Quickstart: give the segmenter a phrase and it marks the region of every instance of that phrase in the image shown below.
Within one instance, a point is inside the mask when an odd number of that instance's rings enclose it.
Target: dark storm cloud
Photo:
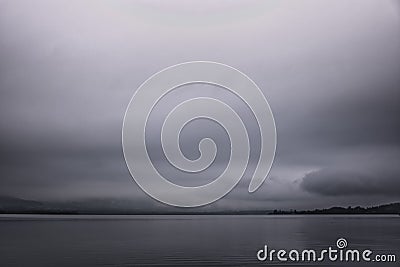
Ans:
[[[134,199],[133,206],[155,208],[160,204],[146,196],[132,181],[124,162],[121,147],[121,127],[125,109],[136,88],[152,74],[170,65],[191,60],[213,60],[232,65],[249,75],[264,92],[273,110],[277,126],[278,142],[276,158],[269,180],[254,194],[247,194],[248,176],[225,198],[211,207],[262,208],[308,206],[336,203],[330,196],[341,195],[344,202],[366,203],[365,193],[374,196],[374,201],[386,201],[398,196],[395,189],[399,184],[398,153],[400,137],[400,15],[398,2],[389,1],[370,1],[300,2],[282,1],[277,4],[262,2],[221,2],[185,5],[178,1],[167,6],[139,2],[69,1],[55,3],[51,1],[1,1],[0,13],[0,195],[11,195],[36,199],[70,199],[104,197]],[[182,146],[184,153],[190,157],[198,155],[197,140],[204,135],[196,127],[218,133],[218,129],[200,123],[183,133]],[[187,178],[177,175],[174,179],[181,181]],[[229,6],[231,12],[219,12]],[[200,184],[210,179],[204,176]],[[222,143],[221,153],[227,152]],[[163,158],[156,152],[154,158]],[[157,143],[150,142],[149,148]]]
[[[341,197],[352,196],[371,196],[375,195],[386,196],[400,196],[400,181],[399,177],[400,169],[398,162],[400,155],[400,148],[395,146],[386,146],[388,147],[359,148],[358,151],[352,150],[341,157],[334,160],[331,165],[308,173],[300,180],[300,185],[302,189],[308,192],[324,196],[337,196]]]
[[[400,179],[398,178],[399,170],[389,170],[385,169],[380,172],[374,169],[375,173],[368,173],[356,170],[334,170],[324,169],[322,170],[313,172],[308,174],[304,177],[301,185],[306,191],[322,195],[333,196],[338,196],[340,197],[350,195],[386,195],[400,196]]]
[[[322,106],[317,105],[305,115],[309,118],[301,121],[304,123],[299,129],[300,134],[305,135],[305,139],[321,146],[335,148],[339,148],[350,146],[400,145],[400,87],[400,78],[391,76],[385,80],[373,79],[366,77],[365,84],[360,85],[356,84],[352,86],[364,86],[363,90],[356,92],[350,87],[347,93],[340,98],[334,99]],[[400,63],[396,67],[396,73],[400,73]]]

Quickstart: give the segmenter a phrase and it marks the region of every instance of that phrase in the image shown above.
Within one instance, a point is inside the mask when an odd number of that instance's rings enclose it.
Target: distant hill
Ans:
[[[318,209],[302,211],[291,210],[289,211],[275,210],[270,214],[400,214],[400,203],[393,203],[387,204],[377,206],[367,207],[366,208],[358,206],[354,207],[346,207],[348,208],[340,207],[333,207],[326,209]]]
[[[394,203],[364,208],[359,206],[346,208],[342,207],[333,207],[325,209],[303,210],[300,211],[294,210],[213,210],[203,207],[195,210],[189,209],[190,210],[170,207],[154,208],[152,210],[135,208],[135,203],[128,199],[90,199],[75,201],[44,202],[13,197],[5,196],[0,196],[0,214],[98,214],[111,215],[116,214],[127,215],[144,214],[152,214],[156,215],[167,214],[171,215],[178,214],[215,215],[273,215],[312,214],[400,214],[400,203]]]

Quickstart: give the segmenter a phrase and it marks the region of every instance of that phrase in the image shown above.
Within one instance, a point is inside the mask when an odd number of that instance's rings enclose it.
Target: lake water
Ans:
[[[259,262],[255,253],[266,245],[272,249],[284,249],[289,251],[293,249],[310,249],[321,250],[331,246],[336,248],[336,239],[347,238],[348,248],[361,250],[370,249],[376,254],[396,254],[397,263],[367,263],[368,266],[400,266],[400,216],[316,216],[312,215],[302,216],[216,216],[212,215],[158,216],[40,216],[28,215],[20,216],[0,215],[0,266],[113,266],[154,265],[193,266],[198,265],[213,266],[217,265],[236,266],[258,265],[269,266],[305,266],[311,264],[307,262],[298,263],[288,262]],[[354,263],[325,261],[319,266],[359,266]]]

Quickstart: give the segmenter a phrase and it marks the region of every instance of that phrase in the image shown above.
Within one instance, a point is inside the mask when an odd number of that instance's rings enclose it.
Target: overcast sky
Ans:
[[[124,112],[134,92],[148,77],[164,68],[178,63],[196,60],[217,61],[237,68],[253,79],[266,96],[275,116],[278,141],[275,161],[268,178],[261,188],[253,194],[248,194],[249,175],[229,194],[209,208],[237,209],[316,208],[337,205],[370,205],[400,200],[400,2],[391,0],[311,1],[197,1],[159,1],[8,1],[0,0],[0,195],[47,201],[79,201],[94,198],[129,199],[133,208],[153,210],[162,206],[140,190],[129,174],[122,154],[121,131]],[[220,148],[215,166],[194,178],[188,177],[166,165],[158,146],[157,131],[153,131],[147,141],[156,166],[172,180],[183,185],[197,185],[206,183],[223,170],[229,145],[224,131],[210,121],[200,120],[185,127],[181,137],[183,151],[189,158],[198,156],[197,141],[204,137],[214,137]],[[225,99],[251,120],[246,108],[221,88],[197,85],[184,87],[166,97],[151,118],[155,129],[160,126],[163,112],[178,102],[198,94]],[[256,139],[251,146],[257,150]]]

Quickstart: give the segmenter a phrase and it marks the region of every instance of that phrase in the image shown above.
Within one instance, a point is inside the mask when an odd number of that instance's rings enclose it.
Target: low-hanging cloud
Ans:
[[[323,168],[309,173],[304,176],[301,181],[300,186],[305,191],[319,195],[326,196],[367,196],[377,195],[393,197],[394,196],[400,197],[400,168],[397,163],[400,152],[395,149],[390,149],[390,151],[376,151],[380,157],[369,157],[361,155],[354,161],[349,160],[347,161],[337,162],[332,166]]]

